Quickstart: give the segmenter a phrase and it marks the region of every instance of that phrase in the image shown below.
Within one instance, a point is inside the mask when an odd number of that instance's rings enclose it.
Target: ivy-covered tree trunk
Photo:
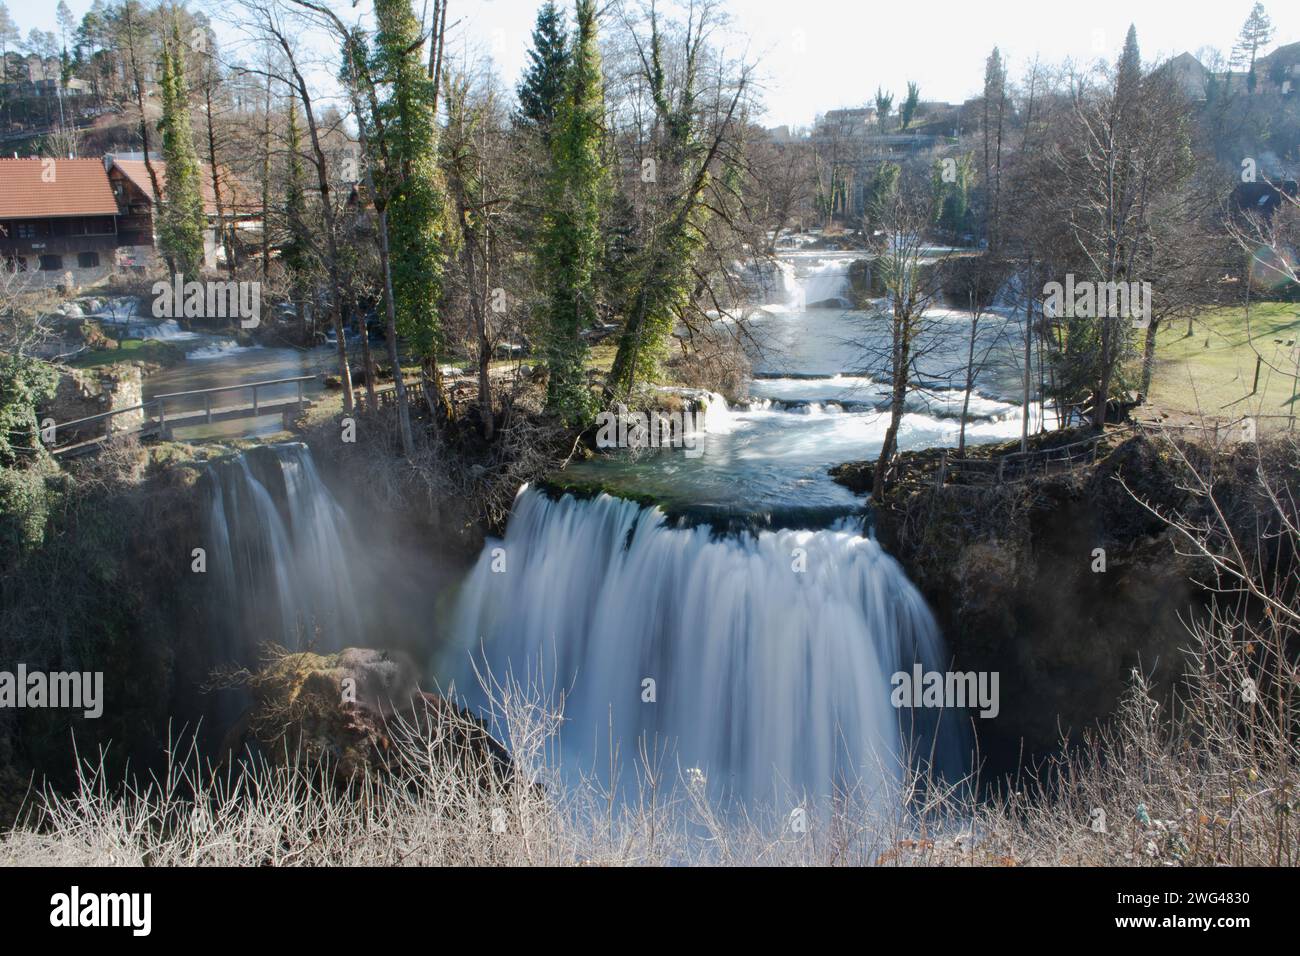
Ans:
[[[177,22],[173,20],[170,36],[163,46],[162,65],[162,87],[163,113],[160,125],[162,136],[162,152],[167,170],[163,191],[163,200],[159,220],[159,247],[178,273],[195,277],[201,273],[204,263],[204,236],[205,220],[200,181],[200,168],[192,136],[185,71],[184,51]]]
[[[379,108],[388,163],[381,171],[380,189],[387,194],[388,252],[398,333],[419,358],[424,374],[425,394],[435,421],[446,417],[449,408],[442,394],[438,360],[445,343],[439,312],[446,237],[444,190],[437,158],[435,112],[435,87],[419,59],[421,27],[407,0],[378,0],[374,6],[378,29],[373,65],[375,79],[391,91]]]
[[[606,194],[606,171],[602,148],[604,125],[604,97],[594,0],[578,0],[574,47],[563,98],[558,109],[550,143],[551,163],[545,194],[545,208],[539,261],[545,300],[546,338],[545,349],[549,375],[547,409],[571,425],[585,425],[594,411],[594,403],[585,379],[587,349],[581,334],[595,322],[597,298],[594,279],[601,253],[600,217]]]

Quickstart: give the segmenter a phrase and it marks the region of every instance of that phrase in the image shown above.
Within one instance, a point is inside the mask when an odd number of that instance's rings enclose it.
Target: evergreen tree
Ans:
[[[982,103],[983,179],[986,235],[990,250],[999,250],[1002,237],[1000,196],[1001,190],[1002,164],[1001,160],[1006,101],[1006,70],[999,48],[995,47],[987,59]]]
[[[178,22],[173,21],[170,38],[163,43],[161,84],[163,112],[159,127],[162,138],[162,155],[167,167],[159,218],[159,245],[171,272],[197,277],[202,270],[204,259],[204,213],[200,182],[200,168],[192,137],[183,49]]]
[[[9,70],[8,53],[17,48],[21,41],[21,34],[4,3],[0,3],[0,84],[5,83],[9,78]],[[7,102],[9,98],[8,89],[0,85],[0,96]]]
[[[901,129],[906,131],[909,127],[919,104],[919,87],[917,83],[911,81],[907,82],[907,96],[900,108],[899,112]]]
[[[956,239],[968,231],[970,214],[969,192],[972,175],[972,158],[970,154],[964,154],[954,159],[936,161],[933,168],[932,187],[937,226]]]
[[[894,94],[885,92],[882,88],[878,87],[874,98],[877,112],[877,121],[880,134],[887,132],[888,120],[894,101]]]
[[[1137,108],[1142,76],[1141,60],[1135,26],[1130,24],[1117,69],[1115,103],[1119,110],[1133,110]]]
[[[393,294],[398,332],[420,359],[427,377],[437,390],[437,358],[445,342],[439,313],[446,240],[444,190],[438,163],[434,86],[419,58],[421,24],[412,12],[410,0],[376,0],[375,13],[378,26],[373,53],[372,73],[387,94],[381,108],[385,165],[376,174],[377,188],[388,196],[387,205]]]
[[[570,60],[569,40],[563,17],[553,0],[547,0],[539,10],[532,37],[534,46],[529,52],[530,63],[517,90],[519,105],[517,121],[521,127],[537,130],[547,142],[565,89],[565,79]]]
[[[1274,34],[1274,28],[1262,4],[1257,2],[1253,7],[1239,34],[1238,40],[1233,49],[1232,64],[1240,68],[1244,67],[1248,75],[1247,80],[1248,87],[1252,93],[1256,86],[1255,66],[1257,57],[1260,50],[1271,42]]]
[[[595,278],[602,246],[600,227],[601,212],[606,196],[606,171],[602,150],[604,127],[603,83],[597,33],[595,0],[578,0],[576,12],[577,30],[562,100],[557,110],[551,141],[552,164],[546,187],[543,233],[539,254],[547,327],[546,356],[550,374],[547,407],[569,424],[585,424],[595,408],[584,379],[587,349],[581,334],[597,320]]]

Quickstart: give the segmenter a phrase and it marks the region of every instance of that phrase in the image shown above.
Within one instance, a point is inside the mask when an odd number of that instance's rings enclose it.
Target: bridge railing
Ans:
[[[48,445],[54,446],[60,431],[66,431],[99,422],[104,422],[104,433],[99,438],[113,437],[113,424],[114,417],[144,411],[143,420],[134,427],[121,430],[115,434],[131,434],[156,426],[164,436],[167,432],[167,402],[172,402],[174,410],[178,401],[201,396],[203,400],[203,422],[211,425],[214,415],[242,408],[248,409],[248,417],[257,418],[261,411],[259,390],[274,386],[296,385],[296,403],[300,412],[306,405],[304,384],[317,378],[313,375],[308,375],[160,394],[142,403],[48,426],[48,432],[43,428],[42,433]],[[252,406],[227,405],[214,407],[212,399],[216,394],[252,390]],[[63,449],[51,447],[56,454]]]
[[[942,453],[935,480],[936,486],[942,485],[951,471],[960,471],[968,475],[979,475],[1000,484],[1007,481],[1023,480],[1040,470],[1045,474],[1055,467],[1069,469],[1081,464],[1094,462],[1098,459],[1100,443],[1132,430],[1133,426],[1130,424],[1093,435],[1079,441],[1059,446],[1010,453],[991,458],[952,458],[946,450]]]

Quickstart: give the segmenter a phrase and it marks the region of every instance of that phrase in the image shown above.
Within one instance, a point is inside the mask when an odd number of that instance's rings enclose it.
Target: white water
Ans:
[[[307,447],[299,443],[260,447],[212,465],[207,474],[208,504],[205,548],[214,603],[227,631],[233,658],[244,659],[260,642],[271,641],[296,650],[310,646],[327,652],[361,644],[361,595],[354,586],[348,560],[356,551],[347,517],[319,476]]]
[[[814,256],[790,256],[777,260],[776,265],[780,280],[780,299],[765,307],[772,311],[787,311],[800,312],[810,307],[847,308],[849,304],[851,285],[849,273],[852,263],[859,257],[825,253]]]
[[[160,321],[133,315],[118,317],[100,317],[101,322],[120,327],[122,334],[129,338],[181,342],[201,339],[201,334],[182,329],[176,320],[170,319]]]
[[[602,495],[592,500],[552,499],[535,490],[520,492],[503,542],[489,542],[461,593],[454,629],[463,658],[481,654],[493,674],[544,675],[548,686],[565,691],[562,748],[567,764],[604,775],[612,739],[626,762],[643,742],[650,751],[669,749],[669,776],[699,767],[716,793],[773,804],[801,791],[820,795],[859,777],[872,787],[899,773],[907,719],[925,720],[921,738],[934,734],[935,713],[897,711],[889,704],[891,674],[919,662],[928,670],[949,665],[929,610],[894,560],[861,533],[864,501],[828,477],[832,464],[876,457],[889,423],[886,388],[863,370],[870,346],[880,347],[889,324],[878,312],[849,309],[851,254],[800,249],[754,276],[762,303],[747,326],[761,345],[748,400],[733,405],[709,395],[699,457],[688,459],[679,451],[574,463],[567,472],[627,495],[651,495],[665,511]],[[897,437],[900,450],[957,445],[966,393],[956,386],[968,347],[969,315],[936,305],[920,378],[930,389],[910,393]],[[1018,374],[1001,398],[998,375],[983,376],[968,398],[966,440],[972,443],[1018,438],[1026,412],[1037,431],[1044,411],[1012,401]],[[937,754],[942,772],[964,770],[960,728],[951,714]],[[642,701],[646,678],[656,681],[656,701]],[[980,349],[998,327],[990,320],[981,326]],[[807,558],[805,573],[793,570],[800,550]],[[460,690],[476,685],[463,669]]]
[[[262,348],[260,345],[242,346],[234,339],[219,340],[208,345],[186,352],[186,358],[190,360],[204,360],[228,358]]]
[[[889,705],[890,676],[920,660],[929,669],[947,664],[931,614],[895,561],[874,542],[848,530],[782,531],[718,538],[706,528],[671,528],[660,512],[604,495],[590,501],[554,500],[525,486],[516,501],[504,542],[490,541],[464,587],[453,629],[463,652],[482,652],[494,677],[543,673],[547,685],[565,690],[562,744],[566,766],[605,773],[611,728],[625,761],[634,758],[638,740],[667,753],[669,777],[692,767],[702,770],[715,794],[771,803],[805,794],[823,796],[860,779],[875,783],[900,771],[900,713]],[[655,681],[655,702],[643,701],[646,678]],[[794,570],[802,551],[806,571]],[[459,689],[475,682],[467,674]]]

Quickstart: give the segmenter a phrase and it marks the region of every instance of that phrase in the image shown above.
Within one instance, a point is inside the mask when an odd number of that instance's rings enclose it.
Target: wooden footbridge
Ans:
[[[309,375],[156,395],[143,403],[61,423],[42,424],[42,438],[55,456],[73,456],[95,450],[111,438],[128,435],[171,439],[176,429],[280,415],[287,430],[292,420],[311,406],[304,393],[305,383],[317,379]],[[273,387],[281,388],[295,385],[296,396],[266,398],[266,391]],[[221,404],[218,396],[240,393],[235,404]],[[59,438],[68,435],[75,436],[70,443],[59,445]],[[131,416],[127,424],[113,421],[122,416]],[[192,408],[201,401],[202,408]]]

